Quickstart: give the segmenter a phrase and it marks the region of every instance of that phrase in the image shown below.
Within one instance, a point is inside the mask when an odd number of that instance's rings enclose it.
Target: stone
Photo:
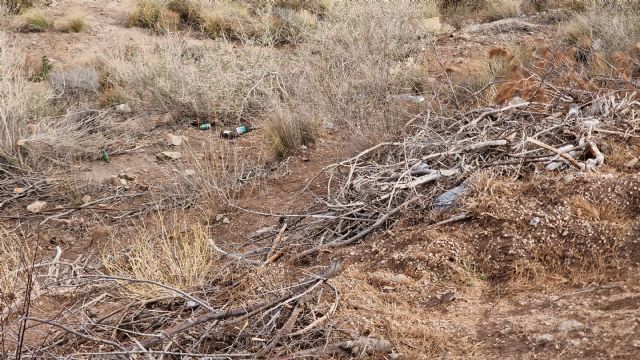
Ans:
[[[222,214],[218,214],[217,216],[216,214],[215,221],[215,222],[219,222],[223,220],[224,218],[225,220],[225,216]]]
[[[124,173],[119,174],[119,178],[129,181],[134,181],[136,180],[136,176],[133,174],[126,172],[122,172]]]
[[[183,155],[179,152],[169,151],[166,151],[156,154],[156,156],[160,161],[171,160],[176,160],[181,158],[182,156]]]
[[[451,302],[455,300],[456,298],[455,292],[451,291],[446,293],[445,293],[440,296],[440,301],[445,302]]]
[[[534,218],[530,219],[529,224],[532,226],[537,226],[541,221],[542,220],[538,217],[532,217]]]
[[[187,169],[184,171],[184,175],[187,176],[195,176],[196,173],[195,170],[191,169]]]
[[[84,195],[81,200],[82,200],[82,203],[85,204],[89,203],[92,199],[92,197],[88,195]]]
[[[584,326],[583,324],[575,320],[567,320],[559,324],[558,329],[559,331],[564,332],[570,332],[576,330],[582,329]]]
[[[222,220],[222,223],[225,224],[229,224],[230,222],[230,220],[226,217],[225,216]]]
[[[26,208],[29,212],[34,213],[38,213],[40,212],[46,207],[47,203],[43,201],[35,201],[27,206]]]
[[[128,104],[124,103],[125,104],[120,104],[115,107],[115,111],[122,114],[131,113],[132,111],[131,107]]]
[[[185,137],[176,135],[169,133],[167,133],[165,136],[166,143],[171,146],[178,146],[182,145],[183,142]]]
[[[536,344],[539,345],[544,345],[554,340],[555,339],[553,335],[549,334],[542,334],[544,335],[537,336],[535,339]]]
[[[14,193],[15,193],[19,194],[24,193],[25,189],[21,187],[18,187],[14,188]]]

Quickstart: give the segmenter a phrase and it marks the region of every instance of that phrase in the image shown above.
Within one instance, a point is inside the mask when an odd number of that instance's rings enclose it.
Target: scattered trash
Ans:
[[[466,183],[463,183],[451,189],[436,197],[433,202],[433,210],[440,210],[453,208],[456,201],[462,196],[466,193],[467,187]]]
[[[253,130],[253,127],[248,125],[242,125],[232,130],[223,130],[221,133],[221,137],[230,139],[234,138],[251,131]]]
[[[200,306],[198,302],[191,300],[189,300],[185,302],[185,308],[188,309],[194,309]]]
[[[110,162],[110,157],[107,151],[105,150],[102,151],[101,161],[108,163]]]
[[[199,124],[198,127],[201,130],[207,130],[212,128],[212,124],[210,123],[201,123],[203,124]]]
[[[40,212],[46,207],[47,203],[43,201],[36,201],[30,204],[26,207],[27,211],[28,211],[35,214]]]

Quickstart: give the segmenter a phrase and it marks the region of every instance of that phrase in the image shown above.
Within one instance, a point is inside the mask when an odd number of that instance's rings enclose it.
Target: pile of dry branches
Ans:
[[[527,102],[515,96],[507,106],[479,108],[465,113],[446,115],[427,112],[415,117],[405,125],[406,135],[401,141],[380,143],[349,159],[322,169],[328,175],[327,193],[312,210],[302,214],[281,215],[285,224],[256,235],[255,241],[274,240],[263,249],[261,260],[248,260],[253,262],[272,261],[269,256],[285,253],[295,247],[294,259],[302,260],[321,252],[358,242],[373,231],[391,226],[400,213],[410,207],[417,209],[455,209],[455,200],[463,195],[469,185],[466,180],[479,170],[488,169],[497,174],[517,178],[536,172],[582,171],[587,172],[596,171],[604,164],[605,156],[601,149],[609,138],[625,139],[638,136],[639,121],[637,115],[639,104],[635,93],[611,91],[604,95],[576,89],[571,92],[579,94],[579,99],[565,94],[561,88],[541,79],[537,87],[548,95],[549,102]],[[467,216],[463,213],[442,221],[447,222],[463,219]]]

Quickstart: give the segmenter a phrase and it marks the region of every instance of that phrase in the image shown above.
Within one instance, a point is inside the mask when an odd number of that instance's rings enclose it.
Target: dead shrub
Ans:
[[[60,93],[70,95],[81,93],[95,93],[100,89],[99,74],[95,69],[84,66],[78,66],[52,72],[49,79],[53,88]]]
[[[270,99],[279,97],[281,81],[278,74],[280,63],[279,54],[274,49],[248,45],[239,48],[225,41],[216,42],[210,46],[193,47],[188,45],[180,37],[168,36],[152,42],[126,44],[117,44],[109,49],[98,62],[103,64],[101,72],[104,76],[104,86],[121,89],[128,97],[136,108],[147,111],[174,112],[181,121],[188,122],[199,120],[210,122],[226,122],[234,125],[243,120],[255,121],[269,104]]]
[[[621,51],[625,52],[630,50],[632,46],[640,41],[640,12],[634,10],[628,6],[614,6],[590,5],[585,11],[574,13],[573,18],[564,25],[562,30],[564,39],[566,43],[573,46],[578,45],[587,38],[594,47],[595,52],[601,50],[606,52]]]
[[[83,31],[86,27],[86,23],[82,15],[75,15],[77,16],[70,17],[66,22],[62,29],[63,31],[70,32],[78,33]]]
[[[413,4],[395,2],[387,3],[350,2],[346,3],[336,3],[309,41],[303,44],[300,57],[308,64],[293,85],[296,96],[291,101],[304,111],[297,112],[341,126],[347,126],[351,132],[360,135],[377,133],[383,136],[391,136],[399,130],[398,123],[404,123],[409,115],[398,102],[387,100],[395,95],[414,93],[415,78],[412,72],[392,72],[422,47],[421,40],[429,35],[424,23],[423,12]]]
[[[168,9],[178,14],[183,22],[189,26],[195,26],[199,27],[202,26],[203,20],[203,14],[204,8],[200,0],[170,0],[167,5]]]
[[[295,44],[300,43],[318,26],[318,20],[316,16],[305,10],[296,11],[287,8],[277,7],[272,7],[265,11],[261,16],[261,42],[267,44]]]
[[[27,134],[27,125],[34,120],[47,113],[47,98],[53,95],[50,90],[42,83],[32,83],[22,71],[23,65],[23,53],[16,43],[8,38],[4,33],[0,32],[0,150],[0,161],[18,161],[18,149],[17,142]]]
[[[34,4],[34,0],[0,0],[0,9],[4,8],[8,14],[18,14],[26,9],[31,8]]]
[[[30,276],[29,267],[33,260],[33,250],[27,242],[17,234],[0,226],[0,321],[4,319],[4,311],[8,308],[12,306],[25,289],[28,278]]]
[[[523,0],[486,0],[483,10],[483,15],[486,21],[494,21],[506,18],[511,18],[520,16],[522,13]]]
[[[270,0],[271,5],[279,7],[287,8],[291,9],[295,11],[307,11],[313,14],[321,15],[325,15],[328,13],[333,2],[332,0]]]

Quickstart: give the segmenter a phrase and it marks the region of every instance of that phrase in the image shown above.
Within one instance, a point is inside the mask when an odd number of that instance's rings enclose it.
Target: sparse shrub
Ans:
[[[103,92],[100,97],[99,102],[102,107],[110,107],[126,103],[127,99],[125,94],[121,90],[116,88],[110,87]]]
[[[209,37],[213,39],[221,37],[231,40],[240,40],[255,37],[257,33],[254,22],[251,17],[247,8],[241,4],[232,3],[234,4],[217,4],[208,9],[203,16],[201,27],[204,33]]]
[[[86,25],[86,24],[84,20],[81,16],[76,16],[69,19],[68,22],[65,27],[65,30],[71,32],[77,33],[81,32],[85,29]]]
[[[10,14],[17,14],[33,6],[33,0],[0,0],[0,9],[3,8]]]
[[[178,14],[181,20],[186,24],[190,26],[201,26],[203,21],[203,12],[204,10],[202,4],[199,0],[170,0],[167,6],[172,11]]]
[[[164,2],[160,0],[138,0],[135,11],[130,14],[129,25],[152,29],[158,32],[164,32],[176,30],[180,22],[180,15],[166,8]]]
[[[488,21],[493,21],[502,19],[507,18],[517,17],[522,14],[522,10],[523,0],[487,0],[485,4],[483,12],[484,14],[484,18]]]
[[[39,69],[38,70],[35,74],[32,74],[29,78],[29,80],[35,82],[39,82],[45,80],[49,75],[49,74],[53,68],[53,65],[47,56],[42,56]]]
[[[312,144],[315,140],[315,131],[311,122],[303,117],[297,117],[288,110],[280,109],[274,112],[267,122],[266,129],[267,137],[271,147],[272,153],[278,158],[282,158],[287,155],[300,151],[302,145],[307,145]]]
[[[265,15],[266,22],[264,32],[265,42],[269,43],[278,44],[287,43],[294,44],[302,42],[311,31],[317,27],[318,21],[317,17],[311,13],[305,10],[296,11],[287,8],[275,7],[271,9],[270,14]]]
[[[578,45],[586,40],[592,44],[597,44],[594,50],[608,52],[619,51],[628,52],[640,39],[640,12],[636,11],[632,8],[621,6],[617,7],[596,5],[591,7],[586,11],[574,14],[573,18],[565,24],[562,30],[565,42],[569,45]]]
[[[326,15],[328,12],[333,2],[334,1],[328,0],[272,0],[271,4],[277,7],[282,7],[291,9],[295,11],[307,11],[313,14],[322,15]]]
[[[30,11],[23,16],[24,23],[21,28],[21,31],[26,32],[43,32],[54,28],[54,22],[47,17],[43,14],[37,11]]]

